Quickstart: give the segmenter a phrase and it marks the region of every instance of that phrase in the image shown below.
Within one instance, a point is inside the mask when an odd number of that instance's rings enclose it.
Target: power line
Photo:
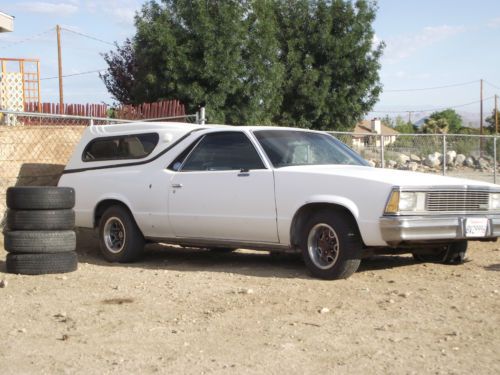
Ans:
[[[16,42],[11,43],[5,46],[0,47],[0,49],[4,49],[20,44],[36,39],[52,31],[54,31],[54,28],[50,28],[50,29],[44,31],[29,37],[23,39]]]
[[[475,81],[471,81],[459,83],[440,86],[429,87],[423,88],[400,89],[395,89],[383,90],[383,92],[402,92],[421,91],[434,90],[448,88],[462,86],[464,86],[480,82],[477,80],[473,80]]]
[[[82,36],[89,39],[100,42],[108,45],[115,46],[115,44],[98,38],[84,33],[61,27],[63,30]]]
[[[64,77],[62,78],[69,77],[85,75],[89,74],[96,73],[106,70],[106,68],[102,69],[88,71],[77,73],[75,73],[61,76]],[[42,78],[39,80],[48,80],[57,79],[60,77],[58,76],[54,76],[52,77],[48,77]]]
[[[448,109],[452,109],[459,108],[467,106],[474,104],[477,104],[481,102],[481,100],[471,102],[452,106],[438,107],[430,109],[422,109],[400,110],[396,111],[392,110],[382,111],[383,110],[371,111],[369,112],[376,113],[406,113],[413,112],[411,113],[424,112],[431,112]],[[489,97],[482,100],[487,101],[493,99],[494,95]]]
[[[500,90],[500,87],[486,80],[484,80],[484,82],[493,87]]]

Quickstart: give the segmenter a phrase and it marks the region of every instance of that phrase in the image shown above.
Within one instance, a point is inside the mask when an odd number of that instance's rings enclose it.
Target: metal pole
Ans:
[[[495,94],[495,124],[496,134],[498,134],[498,105],[497,101],[498,99],[498,95]]]
[[[63,89],[62,68],[62,60],[61,45],[60,26],[56,25],[57,42],[58,54],[58,68],[59,86],[59,90],[60,102],[59,100],[60,108],[60,114],[63,114],[63,107],[64,103],[63,94]]]
[[[483,79],[481,79],[480,82],[480,135],[483,135]]]
[[[497,147],[496,149],[497,141],[497,137],[494,137],[493,151],[494,153],[494,167],[493,171],[494,171],[493,177],[494,181],[492,181],[496,184],[497,166]]]
[[[201,107],[200,110],[200,125],[205,125],[205,120],[206,122],[205,115],[205,107]]]
[[[442,174],[443,176],[446,175],[446,167],[447,161],[446,154],[447,150],[446,143],[446,134],[443,134],[443,138],[442,143],[443,141],[442,149],[443,153],[442,160]]]
[[[380,141],[381,159],[381,168],[385,168],[385,164],[384,147],[384,136],[382,135],[380,135]]]

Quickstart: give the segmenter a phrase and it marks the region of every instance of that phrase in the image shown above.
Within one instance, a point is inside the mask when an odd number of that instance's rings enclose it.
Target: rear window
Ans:
[[[159,135],[156,133],[148,133],[146,134],[140,134],[101,138],[97,138],[89,142],[83,153],[82,160],[85,162],[128,159],[140,159],[149,155],[157,145],[159,140]]]

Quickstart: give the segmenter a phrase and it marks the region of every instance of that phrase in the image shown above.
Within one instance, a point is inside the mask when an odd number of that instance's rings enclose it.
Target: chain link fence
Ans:
[[[56,185],[60,176],[83,132],[87,126],[95,126],[142,121],[176,121],[190,123],[203,120],[203,118],[196,115],[132,121],[108,118],[101,118],[65,115],[58,115],[38,113],[31,113],[0,110],[0,223],[5,209],[5,196],[7,188],[11,186],[25,186]]]
[[[343,132],[332,132],[330,133],[360,154],[374,166],[377,167],[415,171],[467,178],[496,183],[499,164],[497,152],[497,141],[498,137],[494,136],[431,134],[409,134],[387,135],[358,134]]]

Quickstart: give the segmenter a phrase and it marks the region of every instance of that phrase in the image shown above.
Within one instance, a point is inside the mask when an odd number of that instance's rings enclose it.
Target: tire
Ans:
[[[353,219],[340,211],[320,211],[309,218],[302,230],[300,241],[300,246],[305,264],[313,276],[323,279],[331,280],[348,278],[357,270],[361,262],[362,244],[357,226]]]
[[[14,231],[19,230],[70,230],[74,228],[75,222],[75,215],[73,209],[49,210],[17,210],[11,209],[7,211],[7,228]]]
[[[121,206],[110,206],[104,213],[100,221],[99,228],[99,240],[101,253],[106,260],[110,262],[132,262],[138,259],[143,253],[145,242],[143,235],[128,210]]]
[[[39,187],[31,186],[29,187],[12,187],[8,188],[6,193],[7,207],[11,209],[24,210],[47,210],[70,209],[74,207],[75,201],[75,192],[73,188],[65,187],[55,187],[47,186]]]
[[[73,252],[76,248],[76,236],[74,231],[6,231],[4,234],[4,246],[5,250],[11,253],[19,253],[23,254],[30,253],[50,253]]]
[[[459,242],[455,242],[443,247],[437,248],[432,252],[428,253],[413,253],[414,259],[419,262],[423,262],[438,263],[450,265],[457,265],[465,263],[468,244],[468,241],[461,241]]]
[[[7,272],[16,274],[35,275],[72,272],[76,270],[78,262],[76,252],[63,252],[65,253],[42,254],[7,254],[6,265]]]

